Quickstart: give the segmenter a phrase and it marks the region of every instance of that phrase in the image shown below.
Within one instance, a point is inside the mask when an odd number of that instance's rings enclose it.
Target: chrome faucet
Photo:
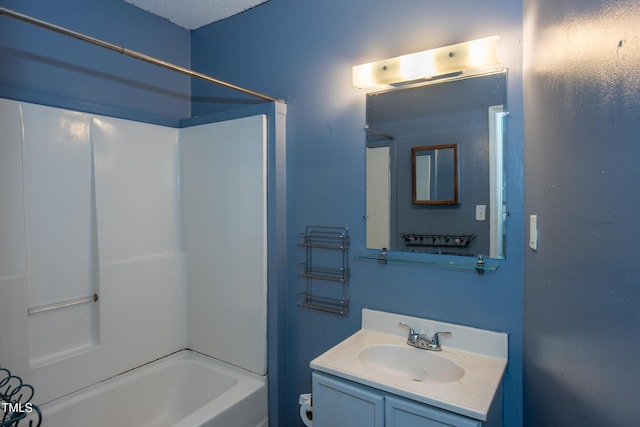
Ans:
[[[419,334],[415,332],[413,328],[409,325],[400,321],[398,325],[406,327],[409,329],[409,334],[407,340],[407,344],[414,347],[427,350],[434,351],[441,351],[442,349],[439,340],[439,336],[452,336],[451,332],[437,332],[429,339],[426,334]]]

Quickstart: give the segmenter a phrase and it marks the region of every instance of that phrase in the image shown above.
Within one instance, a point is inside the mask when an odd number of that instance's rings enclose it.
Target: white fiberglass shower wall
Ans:
[[[261,115],[179,129],[0,99],[0,327],[0,364],[36,387],[36,403],[46,402],[186,347],[214,356],[262,375],[266,374],[266,119]],[[98,294],[99,300],[38,312],[38,307]]]
[[[261,375],[267,372],[266,344],[267,328],[267,199],[266,117],[261,115],[240,119],[181,129],[181,173],[183,232],[184,249],[189,253],[188,342],[190,348],[229,362]],[[213,141],[210,135],[217,135]]]

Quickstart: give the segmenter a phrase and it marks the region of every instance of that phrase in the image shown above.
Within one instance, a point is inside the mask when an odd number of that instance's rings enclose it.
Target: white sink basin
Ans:
[[[482,421],[486,421],[495,396],[500,390],[500,384],[507,365],[508,353],[508,334],[482,330],[465,326],[385,312],[363,309],[361,329],[311,361],[310,366],[313,370],[326,373],[376,389]],[[441,351],[437,352],[419,349],[407,345],[407,332],[405,327],[400,326],[400,322],[411,325],[417,331],[431,335],[436,331],[449,331],[453,334],[445,340]]]
[[[460,380],[464,376],[465,370],[451,360],[431,351],[419,349],[406,345],[402,346],[378,344],[365,347],[359,353],[359,359],[370,368],[390,376],[418,382],[427,382],[446,383]]]

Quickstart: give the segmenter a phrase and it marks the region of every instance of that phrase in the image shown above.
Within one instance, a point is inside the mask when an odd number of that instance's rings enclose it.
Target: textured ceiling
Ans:
[[[124,1],[151,13],[162,17],[182,27],[192,30],[239,13],[265,2],[269,0],[124,0]]]

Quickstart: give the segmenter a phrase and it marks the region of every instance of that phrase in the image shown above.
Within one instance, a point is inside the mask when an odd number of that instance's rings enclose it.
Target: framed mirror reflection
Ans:
[[[457,144],[449,144],[445,145],[412,147],[412,204],[439,205],[445,205],[458,204],[458,167]]]
[[[367,248],[466,256],[504,258],[506,207],[503,154],[505,139],[506,70],[474,77],[458,78],[367,94],[366,152],[367,156]]]

